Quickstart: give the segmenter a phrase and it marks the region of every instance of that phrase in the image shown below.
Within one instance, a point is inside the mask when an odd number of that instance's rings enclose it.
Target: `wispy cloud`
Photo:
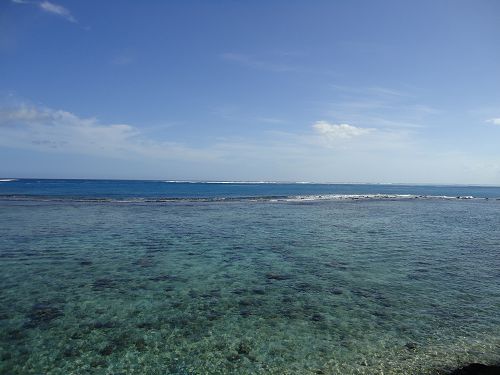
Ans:
[[[296,73],[332,77],[339,76],[338,72],[329,68],[325,68],[320,65],[307,63],[305,59],[306,55],[304,53],[294,52],[272,51],[265,54],[256,55],[231,52],[222,53],[218,56],[224,60],[248,68],[263,71],[278,73]]]
[[[399,90],[391,88],[377,86],[365,87],[357,87],[334,84],[330,86],[336,90],[349,94],[362,95],[373,95],[384,96],[403,97],[407,97],[411,96],[409,93]]]
[[[34,5],[43,11],[63,18],[70,22],[75,23],[79,23],[76,19],[68,9],[58,4],[50,2],[46,0],[42,1],[15,0],[12,0],[13,3],[20,4],[29,4]]]
[[[72,113],[66,111],[25,105],[21,105],[13,108],[5,108],[0,110],[0,145],[28,149],[33,149],[57,152],[85,154],[124,158],[144,157],[159,159],[172,159],[195,160],[212,159],[217,157],[217,153],[212,151],[206,152],[202,149],[194,149],[176,142],[154,140],[144,136],[138,128],[127,124],[104,124],[93,118],[81,118]]]
[[[298,67],[293,65],[281,63],[277,63],[263,60],[247,55],[236,53],[224,53],[220,56],[225,60],[234,62],[247,67],[264,70],[275,72],[294,72],[302,70]]]
[[[411,92],[397,88],[378,86],[348,86],[335,84],[330,86],[332,90],[330,100],[319,105],[323,107],[322,117],[340,119],[349,123],[356,123],[361,126],[372,127],[379,129],[388,128],[424,128],[438,116],[442,114],[442,111],[428,104],[419,102],[418,97]]]
[[[500,118],[490,118],[492,119],[488,119],[487,122],[495,125],[500,125]]]
[[[336,97],[342,99],[336,101],[337,105],[349,109],[364,109],[368,110],[389,109],[396,109],[404,111],[413,115],[429,115],[442,113],[439,109],[433,107],[427,104],[418,103],[414,95],[408,92],[397,89],[379,86],[365,87],[356,87],[336,85],[329,86],[335,91]]]
[[[46,1],[42,1],[44,2],[39,3],[39,7],[46,12],[54,14],[64,18],[69,21],[75,23],[77,23],[77,21],[68,9],[60,5]]]
[[[238,124],[263,123],[274,125],[280,125],[288,123],[286,119],[278,117],[266,115],[257,116],[234,106],[219,106],[221,107],[216,107],[211,110],[211,113],[219,118]]]
[[[333,141],[349,139],[356,137],[362,136],[374,131],[374,129],[368,128],[362,128],[347,124],[332,124],[325,121],[318,121],[312,126],[316,133],[327,138],[328,140]]]
[[[269,117],[260,117],[256,118],[257,121],[270,124],[283,124],[287,123],[287,121],[283,119],[279,118]]]

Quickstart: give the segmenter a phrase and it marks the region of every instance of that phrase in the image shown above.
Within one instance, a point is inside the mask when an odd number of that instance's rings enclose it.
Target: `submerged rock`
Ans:
[[[80,355],[80,353],[77,348],[73,347],[67,347],[63,352],[64,357],[75,357]]]
[[[413,350],[412,351],[417,349],[417,344],[414,342],[409,342],[405,344],[405,348],[409,350]]]
[[[90,365],[94,368],[98,368],[107,366],[107,365],[106,361],[102,359],[100,359],[92,361]]]
[[[384,320],[388,318],[388,314],[382,311],[375,311],[371,313],[373,314],[372,315],[380,319],[384,319]]]
[[[186,280],[186,279],[175,275],[163,274],[162,275],[154,276],[155,277],[150,277],[149,280],[158,282],[163,281],[180,281],[185,282]]]
[[[449,375],[496,375],[500,374],[500,364],[494,365],[486,365],[477,363],[473,363],[463,367],[455,370],[449,373]]]
[[[342,261],[336,260],[331,260],[325,265],[331,268],[334,268],[342,270],[346,270],[348,265],[348,263]]]
[[[164,275],[159,275],[154,277],[150,277],[149,280],[154,281],[165,281],[172,280],[172,276],[171,275],[163,274]]]
[[[7,331],[7,338],[14,341],[24,339],[25,337],[25,333],[20,329],[14,329]]]
[[[151,322],[142,322],[137,324],[137,327],[143,329],[147,329],[149,330],[154,328],[155,326],[155,324]]]
[[[242,288],[238,288],[236,289],[235,289],[231,292],[234,294],[240,295],[245,293],[246,291],[246,289]]]
[[[294,285],[294,289],[300,292],[307,292],[305,293],[312,292],[319,292],[322,290],[321,286],[317,285],[307,282],[300,282]]]
[[[93,284],[92,285],[92,289],[97,291],[101,291],[107,289],[111,289],[116,287],[116,284],[114,280],[107,278],[101,278],[96,280],[95,280]]]
[[[148,268],[153,266],[154,264],[151,258],[147,257],[145,257],[137,260],[134,264],[138,265],[143,268]]]
[[[140,351],[144,351],[146,348],[146,342],[143,338],[139,338],[141,339],[136,340],[134,344],[137,350]]]
[[[29,327],[34,327],[43,324],[47,323],[63,315],[63,313],[61,309],[57,307],[47,303],[36,303],[31,309],[27,316],[28,320],[26,325]]]
[[[239,354],[235,353],[230,353],[232,354],[229,354],[226,358],[228,361],[233,362],[237,361],[241,359],[241,356]]]
[[[97,321],[92,323],[88,326],[92,329],[107,329],[115,327],[115,324],[112,322],[105,322]]]
[[[263,303],[262,302],[256,299],[249,298],[245,298],[240,300],[239,299],[238,304],[241,306],[259,306]]]
[[[369,298],[373,297],[374,293],[373,291],[365,289],[359,288],[357,288],[352,290],[352,294],[356,295],[357,296],[365,298]]]
[[[267,272],[266,277],[269,280],[277,280],[279,281],[286,280],[290,279],[290,276],[284,274],[268,273]]]
[[[323,315],[318,313],[314,313],[311,317],[311,320],[314,321],[318,322],[321,321],[325,320],[324,316]]]
[[[265,295],[266,293],[265,289],[261,288],[254,288],[253,290],[252,288],[252,293],[258,295]]]
[[[332,288],[330,291],[331,294],[335,295],[339,295],[343,294],[343,291],[339,288]]]
[[[240,315],[243,317],[248,317],[254,314],[249,310],[247,309],[241,309],[240,311]]]
[[[288,308],[284,308],[279,310],[279,314],[284,318],[290,319],[294,318],[298,316],[298,313],[292,309]]]
[[[210,321],[216,320],[222,317],[222,314],[216,311],[209,311],[206,315],[206,319]]]
[[[237,348],[237,353],[241,355],[247,355],[250,353],[251,349],[250,345],[249,344],[244,342],[240,342],[240,343]]]
[[[114,347],[112,344],[108,344],[102,349],[98,352],[103,356],[108,356],[112,354],[115,348]]]
[[[221,293],[219,289],[213,289],[209,291],[202,294],[201,295],[202,298],[207,299],[217,299],[221,297]]]

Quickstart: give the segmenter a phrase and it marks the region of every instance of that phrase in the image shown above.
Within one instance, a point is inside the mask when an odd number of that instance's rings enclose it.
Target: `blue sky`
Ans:
[[[460,183],[500,185],[500,1],[483,1],[218,1],[89,1],[3,0],[0,5],[0,177],[119,178],[229,180],[283,180],[290,181]]]

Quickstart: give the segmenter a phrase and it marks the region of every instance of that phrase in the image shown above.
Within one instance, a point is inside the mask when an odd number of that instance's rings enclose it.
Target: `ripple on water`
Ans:
[[[86,203],[25,205],[9,203],[0,214],[0,359],[0,373],[124,373],[359,374],[432,374],[455,369],[472,362],[495,363],[499,358],[500,339],[498,263],[500,208],[496,202],[411,200],[405,201],[322,202],[304,205],[248,202],[158,205],[96,204]],[[23,222],[22,236],[17,223]]]

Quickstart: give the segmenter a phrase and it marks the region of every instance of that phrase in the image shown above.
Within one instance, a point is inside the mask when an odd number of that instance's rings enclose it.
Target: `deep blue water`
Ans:
[[[327,184],[275,183],[172,183],[161,181],[94,180],[61,180],[39,179],[21,179],[8,182],[0,182],[0,196],[15,196],[73,198],[109,198],[114,199],[147,198],[228,198],[255,197],[291,197],[299,195],[354,194],[390,194],[440,196],[471,196],[481,198],[500,198],[500,187],[464,186],[406,185],[393,184],[389,185],[375,184]]]
[[[481,187],[372,185],[254,184],[198,184],[145,181],[21,180],[0,183],[0,374],[402,374],[440,374],[470,362],[495,363],[500,360],[500,202],[500,188]],[[254,196],[263,199],[232,199],[224,203],[214,198],[237,198]],[[477,197],[470,200],[444,197]],[[340,200],[336,194],[350,195]],[[170,202],[163,198],[183,198]]]

